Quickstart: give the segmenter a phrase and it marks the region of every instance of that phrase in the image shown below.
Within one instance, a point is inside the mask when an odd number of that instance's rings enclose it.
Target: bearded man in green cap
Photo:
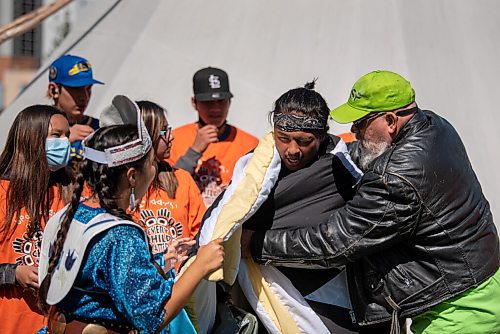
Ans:
[[[431,111],[419,109],[415,101],[415,93],[409,82],[398,74],[387,71],[375,71],[365,75],[354,84],[347,103],[331,111],[332,118],[339,123],[352,123],[352,130],[358,140],[353,146],[354,156],[364,172],[353,199],[330,216],[327,222],[294,230],[269,230],[265,232],[244,233],[242,239],[243,252],[259,263],[297,267],[330,267],[347,266],[349,291],[355,319],[362,326],[391,322],[391,333],[399,333],[405,319],[412,318],[412,333],[500,333],[500,302],[499,240],[490,209],[459,136],[449,122]]]

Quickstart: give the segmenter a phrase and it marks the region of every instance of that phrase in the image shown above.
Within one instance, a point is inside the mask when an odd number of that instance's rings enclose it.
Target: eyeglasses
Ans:
[[[172,128],[170,126],[165,129],[160,131],[160,135],[166,143],[168,143],[170,139]]]
[[[372,121],[377,118],[387,113],[389,111],[379,111],[381,112],[377,112],[371,113],[364,117],[358,120],[353,122],[353,127],[358,128],[356,129],[361,129],[368,123],[366,122]],[[394,112],[396,116],[401,117],[413,114],[420,109],[416,106],[414,107],[409,109],[405,109],[397,111]]]
[[[385,114],[385,112],[376,112],[378,113],[373,113],[366,116],[358,120],[353,122],[353,126],[358,129],[359,129],[363,128],[365,124],[368,124],[368,122],[373,120]]]

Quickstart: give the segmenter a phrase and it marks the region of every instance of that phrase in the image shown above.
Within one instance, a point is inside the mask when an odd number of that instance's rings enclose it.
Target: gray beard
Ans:
[[[382,154],[389,148],[390,144],[384,141],[377,143],[369,143],[370,147],[365,147],[362,143],[359,145],[360,151],[359,166],[362,171],[366,171],[374,160]]]

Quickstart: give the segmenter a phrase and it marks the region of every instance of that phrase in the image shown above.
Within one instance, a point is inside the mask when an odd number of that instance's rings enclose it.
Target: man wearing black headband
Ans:
[[[277,180],[268,197],[259,208],[243,225],[243,229],[261,232],[279,230],[291,230],[313,224],[322,219],[327,219],[334,210],[344,205],[354,194],[353,187],[363,173],[351,162],[346,145],[339,137],[328,134],[327,122],[330,109],[321,95],[313,89],[315,83],[308,83],[305,88],[291,89],[278,98],[271,113],[275,147],[279,154],[281,162],[281,167]],[[294,268],[276,267],[281,274],[269,279],[281,288],[272,291],[287,290],[286,297],[277,293],[279,301],[291,296],[297,296],[290,302],[299,304],[303,306],[289,311],[298,328],[309,332],[322,333],[358,333],[358,327],[349,314],[352,309],[348,292],[345,283],[345,273],[343,268],[333,268],[322,270],[312,268]],[[262,319],[270,318],[260,308],[254,306],[256,312]],[[242,284],[246,296],[250,296],[256,290]],[[271,333],[274,329],[263,319],[265,325]],[[292,286],[280,285],[284,281],[289,281]]]
[[[406,318],[412,318],[412,333],[497,333],[500,326],[500,303],[499,240],[490,209],[459,136],[449,122],[431,111],[420,110],[415,102],[415,93],[409,82],[398,74],[387,71],[375,71],[365,75],[354,84],[348,102],[332,111],[331,118],[340,123],[353,123],[352,130],[356,135],[360,165],[365,173],[359,183],[356,195],[341,208],[337,209],[325,220],[318,216],[317,224],[293,230],[271,230],[264,233],[256,232],[250,241],[251,255],[259,263],[298,267],[311,266],[331,268],[346,265],[352,306],[357,320],[362,326],[381,323],[392,323],[391,333],[400,333],[400,328]]]

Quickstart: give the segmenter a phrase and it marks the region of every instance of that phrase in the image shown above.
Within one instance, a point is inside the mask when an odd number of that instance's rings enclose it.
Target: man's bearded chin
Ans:
[[[360,153],[359,166],[361,170],[366,171],[369,167],[372,162],[375,159],[385,152],[389,147],[390,143],[384,141],[374,142],[366,142],[362,141],[360,147]]]

